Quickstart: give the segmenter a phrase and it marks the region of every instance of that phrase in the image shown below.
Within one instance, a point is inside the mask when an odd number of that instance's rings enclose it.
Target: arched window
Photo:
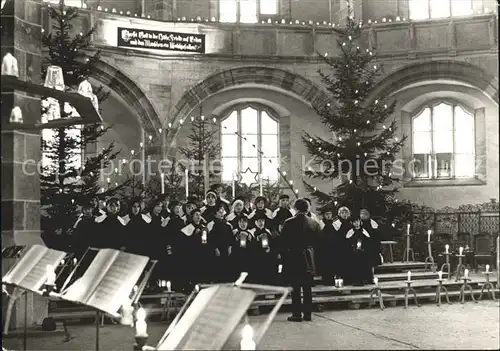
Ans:
[[[57,135],[58,131],[57,129],[42,129],[42,138],[48,147],[42,149],[42,167],[49,167],[50,171],[48,172],[51,174],[57,171],[57,163],[59,163],[52,158],[56,156],[56,151],[59,146]],[[83,166],[83,150],[79,147],[69,147],[65,148],[67,155],[66,162],[68,167],[79,169]],[[77,126],[65,128],[66,138],[68,145],[75,144],[81,145],[82,126],[76,125]]]
[[[222,181],[232,181],[234,173],[244,172],[249,168],[251,172],[262,174],[262,178],[272,181],[278,180],[279,150],[279,125],[277,120],[266,110],[260,107],[246,106],[231,110],[228,116],[221,121],[221,160],[223,169],[222,174]],[[262,154],[258,153],[261,149]]]
[[[258,23],[260,15],[274,15],[278,14],[278,0],[219,0],[219,19],[221,22],[232,23]]]
[[[473,0],[409,0],[409,7],[410,19],[416,20],[429,19],[444,18],[452,16],[465,16],[473,14]]]
[[[414,178],[425,179],[471,178],[475,176],[475,145],[474,116],[459,105],[441,102],[435,105],[428,106],[412,118],[412,145]]]

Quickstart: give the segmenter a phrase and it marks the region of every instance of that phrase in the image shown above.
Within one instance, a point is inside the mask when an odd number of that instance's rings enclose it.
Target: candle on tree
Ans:
[[[463,247],[459,247],[459,255],[463,255],[463,252],[464,248]]]
[[[137,310],[136,317],[136,336],[142,337],[146,337],[148,336],[147,331],[147,324],[145,320],[146,318],[146,314],[145,309],[141,308]]]
[[[438,279],[441,280],[442,280],[443,273],[444,272],[440,271],[438,273]]]
[[[410,281],[411,281],[411,271],[408,271],[407,274],[407,280]]]
[[[162,173],[160,174],[161,180],[161,193],[164,194],[165,192],[165,177],[164,173]]]
[[[408,222],[407,227],[407,233],[409,236],[410,232],[410,225]]]
[[[171,282],[169,281],[166,282],[167,291],[170,292],[171,292]]]
[[[235,176],[233,172],[232,177],[232,195],[233,201],[236,196],[235,180]]]
[[[186,200],[189,196],[189,173],[187,167],[185,170],[185,190]]]
[[[281,274],[282,272],[283,265],[281,264],[279,264],[278,267],[278,273]]]
[[[427,241],[430,242],[430,239],[432,231],[430,229],[427,231],[428,239]]]
[[[51,265],[47,265],[46,268],[46,280],[45,284],[48,285],[55,285],[56,275],[54,271],[54,269]]]
[[[263,179],[262,174],[259,174],[259,190],[260,196],[263,196]]]
[[[488,263],[485,267],[486,273],[489,273],[490,266]]]
[[[374,276],[373,281],[376,287],[377,285],[378,287],[378,279],[379,278],[375,277]]]
[[[464,278],[467,279],[468,279],[469,274],[469,270],[467,269],[465,269],[464,272]]]
[[[447,243],[445,246],[445,253],[448,254],[449,252],[449,246]]]

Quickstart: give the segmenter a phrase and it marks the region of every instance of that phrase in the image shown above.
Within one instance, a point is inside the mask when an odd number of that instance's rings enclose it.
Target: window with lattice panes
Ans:
[[[222,174],[222,181],[231,181],[233,177],[237,178],[237,173],[244,172],[248,169],[254,173],[262,175],[263,179],[268,179],[272,182],[278,180],[279,150],[279,127],[278,120],[274,117],[266,109],[252,106],[246,106],[233,109],[221,122],[221,150]]]
[[[278,0],[219,0],[219,21],[227,23],[257,23],[259,20],[259,15],[274,15],[278,14]]]
[[[413,178],[420,179],[437,179],[470,178],[475,177],[475,146],[474,115],[459,105],[440,102],[440,103],[426,107],[412,118],[412,149],[413,159],[412,164]]]
[[[410,19],[415,20],[431,19],[446,18],[452,16],[467,16],[473,14],[473,0],[409,0],[409,9]]]
[[[78,0],[65,0],[64,3],[65,6],[76,7],[82,7],[85,2],[86,1]],[[50,3],[48,4],[58,5],[60,2],[60,0],[43,0],[44,3]]]

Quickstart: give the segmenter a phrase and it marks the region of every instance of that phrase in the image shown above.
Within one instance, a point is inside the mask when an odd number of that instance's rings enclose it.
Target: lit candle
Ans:
[[[266,249],[268,248],[269,244],[267,236],[264,236],[261,241],[262,245],[262,248]]]
[[[468,279],[469,274],[469,270],[467,269],[465,269],[464,272],[464,278],[467,279]]]
[[[164,173],[161,173],[161,193],[164,194],[165,192],[165,177]]]
[[[54,271],[54,269],[51,265],[47,265],[46,268],[46,285],[55,285],[56,275]]]
[[[263,178],[261,173],[259,176],[259,188],[260,196],[263,196],[263,184],[262,180]]]
[[[278,273],[281,274],[282,272],[283,265],[281,264],[279,264],[278,267]]]
[[[339,279],[339,286],[340,288],[343,287],[343,279]]]
[[[486,271],[487,274],[489,272],[490,266],[488,263],[485,267]]]
[[[408,271],[407,274],[407,280],[410,281],[411,281],[411,271]]]
[[[243,350],[256,350],[256,344],[254,340],[253,339],[254,331],[253,333],[253,328],[249,325],[248,324],[244,326],[242,333],[242,338],[240,344],[240,349]]]
[[[463,253],[463,247],[459,247],[459,255],[462,255]]]
[[[235,185],[235,176],[233,172],[232,179],[232,196],[234,200],[236,192]]]
[[[189,175],[187,167],[185,170],[185,182],[186,182],[185,186],[185,190],[186,200],[189,196],[189,184],[188,186],[189,180]]]
[[[207,242],[207,232],[208,231],[204,230],[203,229],[201,237],[203,245],[204,244],[208,243]]]
[[[240,246],[241,248],[245,248],[246,246],[246,235],[242,234],[240,237]]]
[[[361,241],[358,241],[357,244],[357,248],[358,250],[361,249]]]
[[[430,239],[432,231],[430,230],[427,231],[428,239],[427,241],[430,242]]]
[[[338,287],[336,288],[340,287],[340,284],[339,279],[335,279],[335,287]]]
[[[167,291],[170,292],[171,292],[171,282],[169,281],[166,282]]]
[[[378,279],[379,278],[375,277],[373,279],[374,284],[377,286],[378,284]]]
[[[410,225],[408,222],[407,227],[407,233],[409,236],[410,232]]]
[[[442,280],[442,277],[443,273],[444,272],[440,271],[438,273],[438,279],[441,280]]]
[[[448,254],[449,252],[449,246],[447,243],[445,246],[445,253]]]
[[[146,316],[146,312],[143,308],[139,308],[136,314],[137,321],[136,319],[136,336],[146,337],[148,335],[147,332],[147,324],[145,320]]]
[[[127,298],[127,299],[122,306],[122,317],[120,321],[121,325],[129,325],[127,326],[133,325],[133,313],[132,300],[131,300]]]

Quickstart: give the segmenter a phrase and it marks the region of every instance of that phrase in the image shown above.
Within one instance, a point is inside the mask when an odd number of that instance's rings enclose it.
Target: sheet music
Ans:
[[[116,314],[128,296],[139,279],[149,260],[148,257],[122,252],[120,252],[108,270],[87,302],[87,304],[107,313]]]
[[[47,278],[47,272],[46,268],[48,264],[53,267],[55,272],[56,267],[59,266],[60,262],[66,257],[66,253],[58,251],[48,249],[44,255],[35,265],[28,273],[20,284],[21,287],[32,291],[40,291]]]

